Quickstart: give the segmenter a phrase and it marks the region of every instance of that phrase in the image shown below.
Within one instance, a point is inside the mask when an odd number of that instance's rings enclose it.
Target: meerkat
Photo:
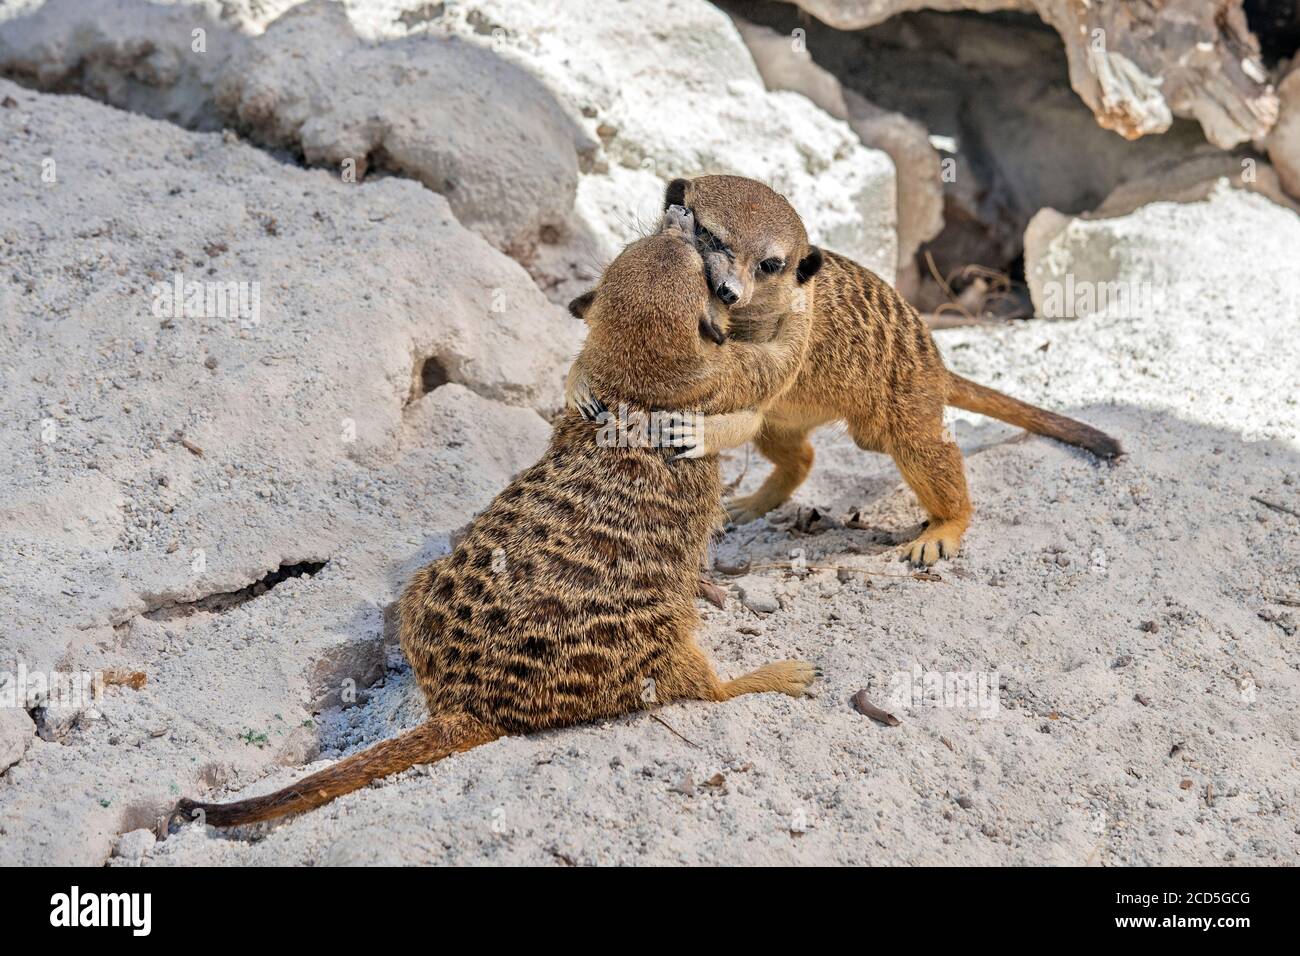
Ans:
[[[598,440],[603,427],[570,410],[557,422],[546,455],[512,481],[475,520],[451,553],[416,572],[400,599],[400,644],[428,704],[427,722],[269,795],[221,805],[182,800],[176,811],[184,819],[202,811],[208,824],[231,827],[312,809],[375,779],[507,736],[607,718],[678,700],[724,701],[742,694],[770,691],[799,696],[819,672],[798,659],[771,663],[734,680],[722,681],[693,637],[701,621],[695,602],[698,568],[708,540],[723,518],[718,459],[701,451],[703,435],[674,418],[668,446],[606,446]],[[726,310],[711,296],[693,239],[694,222],[686,210],[669,210],[662,232],[629,245],[610,265],[595,289],[571,305],[591,329],[582,354],[601,394],[641,410],[688,408],[724,418],[762,401],[797,369],[808,341],[808,322],[801,316],[782,323],[768,343],[714,342],[701,328],[726,333]],[[739,417],[757,429],[757,414]]]
[[[915,309],[876,274],[847,258],[812,246],[800,216],[783,197],[762,183],[736,176],[707,176],[669,182],[664,204],[684,206],[695,214],[697,239],[714,295],[728,306],[731,337],[764,342],[784,317],[806,311],[812,314],[808,356],[791,383],[764,407],[756,445],[775,467],[756,492],[726,502],[732,524],[751,522],[786,502],[810,472],[815,455],[808,435],[822,424],[843,420],[860,449],[890,454],[929,517],[924,530],[900,555],[919,567],[957,554],[972,513],[960,451],[943,422],[946,404],[979,413],[1087,450],[1103,460],[1122,455],[1118,441],[1091,426],[1028,404],[948,371],[927,327]],[[569,403],[588,408],[598,405],[599,393],[576,362],[566,387]]]

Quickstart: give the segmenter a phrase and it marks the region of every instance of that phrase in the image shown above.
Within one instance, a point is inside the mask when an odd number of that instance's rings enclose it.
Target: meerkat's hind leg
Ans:
[[[656,697],[658,702],[694,699],[698,700],[723,701],[748,693],[777,692],[797,697],[802,695],[811,683],[823,674],[818,666],[799,660],[787,660],[768,664],[738,678],[724,682],[719,679],[708,657],[692,638],[676,649],[668,665],[656,680]]]
[[[918,538],[906,547],[901,559],[918,566],[928,566],[943,557],[950,558],[959,554],[962,537],[970,522],[971,510],[960,450],[956,444],[941,435],[926,439],[910,436],[894,443],[890,450],[900,471],[929,516],[928,524]]]
[[[777,428],[765,422],[755,441],[760,452],[774,464],[773,470],[755,493],[730,499],[724,503],[730,522],[735,525],[742,525],[758,519],[786,502],[807,477],[813,465],[814,451],[806,430],[791,430]]]
[[[811,684],[823,674],[818,666],[802,660],[783,660],[764,665],[742,676],[721,684],[722,701],[748,693],[777,692],[796,697],[802,696]]]

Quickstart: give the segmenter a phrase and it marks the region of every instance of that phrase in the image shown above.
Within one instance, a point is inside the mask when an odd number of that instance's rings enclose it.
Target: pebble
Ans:
[[[744,606],[757,613],[764,614],[769,614],[779,610],[781,606],[778,599],[768,583],[764,581],[742,584],[741,602]]]
[[[156,842],[156,838],[150,830],[144,828],[131,831],[121,836],[114,851],[114,855],[125,860],[140,860],[147,856],[151,853]]]

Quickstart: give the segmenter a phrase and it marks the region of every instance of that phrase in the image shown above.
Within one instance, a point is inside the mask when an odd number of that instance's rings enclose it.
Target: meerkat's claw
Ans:
[[[669,205],[665,211],[662,227],[664,231],[677,231],[693,243],[695,230],[695,221],[694,214],[684,206],[678,205]]]
[[[684,449],[673,459],[704,457],[707,453],[704,440],[703,423],[700,416],[692,414],[676,412],[670,414],[667,424],[661,429],[660,434],[665,446]]]
[[[577,362],[566,380],[565,391],[565,398],[566,404],[576,409],[585,421],[596,421],[609,410],[592,391],[584,375],[579,374]]]
[[[598,420],[602,414],[606,414],[608,410],[604,403],[584,386],[575,395],[573,401],[584,420],[593,422]]]
[[[933,564],[941,558],[955,558],[960,550],[960,532],[955,533],[944,522],[930,524],[916,540],[911,543],[899,559],[908,562],[914,567],[923,568]]]
[[[724,506],[729,523],[734,526],[739,526],[753,522],[763,517],[767,513],[766,509],[761,510],[746,497],[727,499]]]
[[[712,317],[705,317],[700,320],[699,327],[701,334],[712,341],[716,344],[721,345],[725,343],[727,336]]]

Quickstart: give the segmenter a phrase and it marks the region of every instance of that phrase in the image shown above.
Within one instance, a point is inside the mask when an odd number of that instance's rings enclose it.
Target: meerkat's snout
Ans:
[[[728,306],[742,305],[748,302],[750,291],[737,270],[735,260],[724,251],[705,251],[703,255],[707,280],[710,288],[719,301]]]

